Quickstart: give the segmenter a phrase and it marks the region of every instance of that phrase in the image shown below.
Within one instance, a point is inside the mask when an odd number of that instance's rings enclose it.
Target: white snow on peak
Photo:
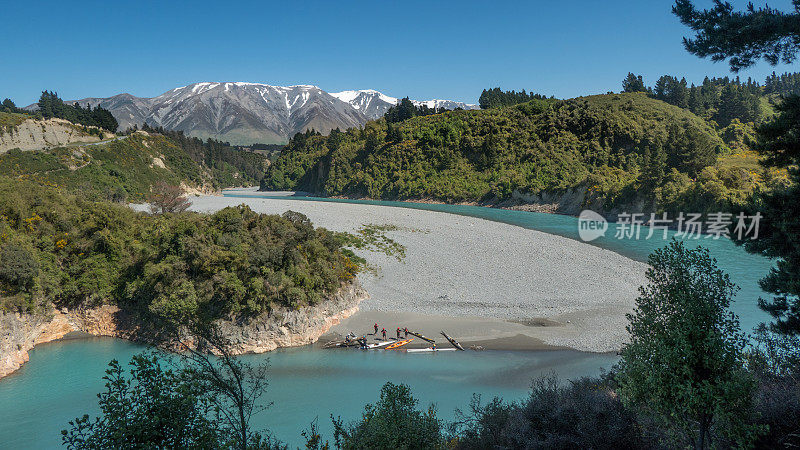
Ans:
[[[192,85],[192,93],[198,93],[198,91],[202,93],[203,92],[209,89],[211,89],[219,85],[221,83],[209,82],[202,82]]]
[[[349,91],[344,91],[336,93],[330,93],[330,95],[340,100],[348,103],[355,99],[362,91],[352,90],[347,90]]]
[[[363,90],[348,90],[335,93],[331,93],[331,95],[345,102],[350,103],[358,109],[360,105],[353,104],[353,102],[359,95],[363,94],[367,94],[371,96],[377,95],[382,101],[392,104],[396,104],[399,99],[392,97],[388,96],[378,91],[370,89]]]

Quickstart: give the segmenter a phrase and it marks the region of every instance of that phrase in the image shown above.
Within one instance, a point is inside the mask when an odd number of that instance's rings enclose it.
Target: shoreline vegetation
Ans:
[[[733,210],[745,206],[755,192],[773,189],[786,183],[786,171],[761,167],[758,155],[749,149],[758,121],[771,116],[771,105],[750,121],[729,118],[722,124],[645,92],[625,92],[562,100],[538,98],[528,102],[471,111],[449,111],[413,116],[397,122],[388,117],[369,122],[361,129],[335,130],[326,137],[312,131],[296,135],[266,172],[260,190],[298,190],[321,196],[497,206],[576,215],[583,209],[591,209],[613,219],[619,213],[690,211],[700,213]],[[704,88],[707,95],[717,95],[734,85],[744,93],[762,92],[761,86],[728,80],[713,80]],[[728,113],[737,115],[733,106]]]
[[[304,215],[288,211],[281,216],[257,214],[245,206],[228,207],[213,214],[184,213],[144,214],[126,206],[85,198],[92,193],[75,194],[31,181],[0,177],[0,303],[5,329],[12,331],[2,339],[4,374],[26,359],[26,351],[38,341],[49,340],[74,329],[159,343],[164,334],[175,333],[194,321],[213,322],[233,320],[241,326],[227,329],[233,338],[251,323],[264,325],[257,331],[249,332],[254,342],[248,342],[247,333],[238,338],[244,352],[310,342],[324,332],[324,328],[353,313],[366,294],[359,288],[355,277],[366,261],[354,255],[347,245],[373,245],[377,241],[315,228]],[[319,315],[296,313],[306,307],[321,308]],[[116,309],[95,320],[96,307]],[[69,312],[87,313],[89,317],[69,317]],[[325,302],[338,297],[332,308]],[[55,323],[46,318],[55,313]],[[277,321],[271,326],[264,317]],[[398,249],[388,248],[387,255]]]

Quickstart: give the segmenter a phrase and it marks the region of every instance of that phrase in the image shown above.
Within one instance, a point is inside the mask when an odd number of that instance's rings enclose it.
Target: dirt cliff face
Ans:
[[[369,296],[357,281],[344,286],[335,294],[317,305],[298,309],[278,308],[269,313],[244,321],[218,321],[220,328],[232,343],[234,354],[261,353],[284,347],[307,345],[316,341],[333,326],[356,312],[361,301]],[[78,331],[97,336],[106,336],[137,340],[136,326],[117,306],[106,305],[100,307],[71,311],[64,309],[54,311],[47,315],[36,315],[12,313],[0,313],[0,378],[18,370],[29,358],[28,352],[36,345],[59,339],[71,332]]]
[[[0,131],[0,154],[15,148],[22,150],[37,150],[49,147],[61,146],[73,143],[89,143],[101,141],[98,136],[85,133],[77,126],[65,120],[59,119],[38,120],[28,119],[6,132]]]

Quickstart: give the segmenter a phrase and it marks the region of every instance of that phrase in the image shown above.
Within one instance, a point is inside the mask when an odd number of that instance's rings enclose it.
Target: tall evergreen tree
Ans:
[[[65,103],[54,91],[43,91],[38,103],[39,111],[44,118],[59,118],[67,120],[77,124],[102,128],[112,132],[116,132],[119,125],[117,121],[109,111],[98,106],[94,108],[87,104],[85,109],[78,104],[72,105]]]
[[[760,305],[774,317],[773,330],[788,335],[800,335],[800,218],[797,214],[797,200],[800,196],[800,171],[796,168],[800,160],[800,96],[789,96],[778,106],[779,116],[760,127],[756,149],[767,157],[765,164],[769,167],[787,168],[791,184],[785,189],[760,196],[753,206],[753,211],[763,214],[758,238],[742,242],[749,251],[778,259],[776,266],[761,282],[762,287],[776,296],[770,301],[760,299]],[[769,8],[755,9],[751,4],[745,12],[734,12],[730,4],[717,1],[713,10],[698,11],[689,0],[678,0],[673,8],[674,13],[697,33],[694,38],[684,40],[687,50],[700,57],[710,57],[717,62],[728,59],[732,72],[751,66],[762,57],[772,64],[794,61],[800,48],[800,0],[792,0],[794,11],[788,13]]]
[[[629,72],[625,79],[623,80],[622,84],[623,92],[647,92],[646,88],[641,75],[638,76],[634,74]]]

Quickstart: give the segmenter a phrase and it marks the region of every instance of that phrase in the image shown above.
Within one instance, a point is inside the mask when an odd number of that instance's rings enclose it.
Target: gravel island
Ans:
[[[385,234],[406,247],[406,255],[402,261],[379,252],[359,252],[378,269],[377,274],[363,273],[358,278],[371,297],[362,303],[360,311],[333,329],[334,333],[363,332],[376,321],[392,335],[397,326],[421,331],[432,337],[443,328],[466,344],[479,343],[487,348],[531,348],[566,347],[584,351],[605,352],[618,350],[626,338],[626,313],[632,311],[639,286],[644,285],[646,265],[612,252],[570,239],[497,222],[445,213],[396,207],[283,199],[267,199],[194,195],[192,209],[201,212],[213,212],[225,207],[245,204],[260,213],[281,214],[288,210],[300,212],[309,217],[315,225],[338,231],[354,231],[365,225],[394,225],[400,228]]]

